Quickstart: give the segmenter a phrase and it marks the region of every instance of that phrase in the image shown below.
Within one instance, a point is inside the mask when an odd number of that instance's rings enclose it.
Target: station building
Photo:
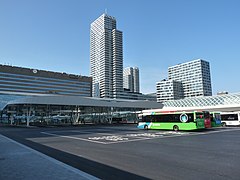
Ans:
[[[92,93],[92,78],[78,75],[26,68],[4,65],[0,65],[0,124],[25,125],[61,125],[65,124],[98,123],[104,123],[125,122],[129,121],[133,122],[137,120],[136,112],[144,109],[161,108],[163,105],[156,102],[144,100],[131,100],[99,98],[91,97]]]
[[[162,108],[162,104],[152,101],[141,100],[109,99],[103,98],[85,97],[77,96],[55,95],[12,94],[0,94],[1,102],[1,113],[0,124],[25,125],[58,125],[75,124],[73,125],[89,123],[94,124],[105,123],[103,124],[122,123],[133,123],[138,121],[137,112],[138,112],[144,109],[151,109]]]
[[[13,66],[5,65],[0,65],[0,92],[26,93],[43,94],[50,94],[67,95],[78,96],[91,97],[92,91],[91,93],[92,87],[92,78],[90,77],[71,74],[56,72],[42,70],[27,68]]]

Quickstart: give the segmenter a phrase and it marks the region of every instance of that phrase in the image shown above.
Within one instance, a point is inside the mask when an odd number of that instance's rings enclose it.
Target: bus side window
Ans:
[[[151,116],[144,116],[144,122],[150,122],[151,120]]]
[[[175,122],[179,122],[180,120],[180,116],[177,114],[173,114],[172,117],[173,120],[171,121]]]
[[[151,115],[151,122],[155,122],[155,115]]]
[[[194,122],[194,117],[193,113],[187,114],[188,116],[188,122]]]
[[[152,122],[153,119],[151,114],[149,117],[149,120],[147,121]]]
[[[156,122],[164,122],[164,116],[162,115],[156,115]]]
[[[193,114],[188,114],[188,121],[191,122],[192,120],[192,116],[191,115]]]
[[[165,115],[164,116],[164,122],[170,122],[174,119],[172,119],[172,115],[168,114],[170,115],[167,114]]]

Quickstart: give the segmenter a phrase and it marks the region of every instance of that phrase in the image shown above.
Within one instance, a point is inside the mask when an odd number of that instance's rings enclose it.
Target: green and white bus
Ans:
[[[136,126],[140,129],[153,129],[172,130],[176,131],[181,130],[190,130],[203,129],[205,128],[204,121],[205,120],[204,113],[203,111],[188,111],[190,112],[182,111],[176,111],[148,110],[143,110],[141,114],[138,115],[139,119],[138,126]]]

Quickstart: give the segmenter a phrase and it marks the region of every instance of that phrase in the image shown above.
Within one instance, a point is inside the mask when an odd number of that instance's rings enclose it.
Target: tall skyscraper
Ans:
[[[116,29],[116,20],[115,18],[104,13],[91,24],[90,35],[90,74],[92,78],[92,89],[93,97],[110,98],[120,98],[123,91],[123,57],[122,36],[122,32]]]
[[[128,67],[124,69],[123,74],[123,86],[125,89],[129,89],[130,92],[134,92],[139,93],[139,69],[136,67]]]

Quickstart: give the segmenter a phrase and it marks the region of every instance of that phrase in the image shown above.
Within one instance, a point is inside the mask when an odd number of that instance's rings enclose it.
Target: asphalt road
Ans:
[[[178,132],[149,130],[138,130],[135,125],[125,125],[123,126],[100,126],[78,127],[50,128],[28,128],[0,127],[0,133],[12,139],[65,163],[102,179],[198,179],[240,179],[240,128],[221,128],[190,132],[182,131]]]

